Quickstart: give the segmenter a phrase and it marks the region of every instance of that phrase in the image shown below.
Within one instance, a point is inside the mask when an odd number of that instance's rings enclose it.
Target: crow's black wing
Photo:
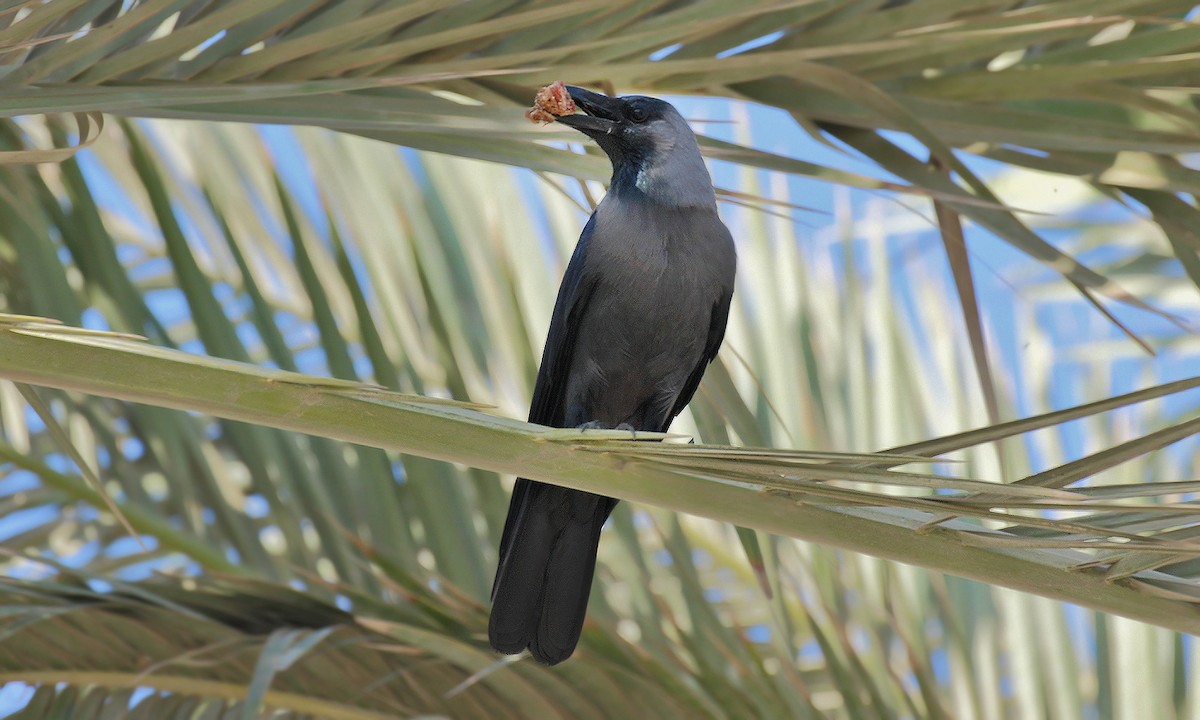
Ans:
[[[584,228],[564,274],[553,313],[534,390],[529,416],[529,422],[555,427],[562,427],[565,420],[565,396],[572,359],[576,344],[580,318],[596,285],[596,276],[584,272],[585,262],[595,223],[594,213]]]
[[[659,431],[665,432],[673,419],[687,406],[696,391],[706,369],[716,356],[722,343],[727,324],[732,296],[732,288],[713,305],[705,348],[701,358],[687,379],[670,414]]]
[[[594,213],[585,226],[567,267],[560,287],[535,385],[528,422],[561,428],[565,421],[565,396],[573,354],[576,345],[579,320],[595,287],[596,277],[587,277],[584,271],[585,261],[595,222]],[[502,567],[509,551],[517,514],[525,505],[525,498],[531,482],[520,477],[515,484],[509,510],[499,548],[499,555]]]
[[[554,665],[570,656],[580,636],[592,579],[600,530],[614,501],[587,493],[517,478],[499,548],[499,562],[492,592],[493,606],[489,621],[489,640],[497,651],[512,654],[528,647],[537,660]],[[560,287],[534,391],[529,421],[560,428],[566,423],[566,395],[580,325],[599,280],[599,271],[588,267],[586,260],[595,225],[594,214],[583,230]]]

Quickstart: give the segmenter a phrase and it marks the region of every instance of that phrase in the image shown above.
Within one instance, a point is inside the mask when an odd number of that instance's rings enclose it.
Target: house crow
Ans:
[[[734,284],[736,259],[733,239],[718,215],[713,187],[692,129],[672,105],[662,100],[643,96],[611,97],[568,85],[567,90],[582,113],[556,118],[595,140],[611,160],[613,171],[609,190],[584,227],[560,287],[534,390],[528,421],[549,426],[664,431],[693,397],[704,371],[716,355],[724,336]],[[569,658],[579,640],[587,607],[601,529],[617,501],[611,498],[518,478],[502,535],[489,627],[490,642],[497,651],[514,655],[528,648],[536,660],[552,665]]]

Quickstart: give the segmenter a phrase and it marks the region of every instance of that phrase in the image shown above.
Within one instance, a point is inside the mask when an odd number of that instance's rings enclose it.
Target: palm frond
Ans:
[[[789,111],[800,127],[845,142],[915,188],[947,198],[947,205],[1086,287],[1138,305],[1136,298],[1048,243],[997,201],[958,155],[971,154],[1082,179],[1103,193],[1133,198],[1139,192],[1169,236],[1184,218],[1184,208],[1164,209],[1170,193],[1191,191],[1178,159],[1200,146],[1196,131],[1194,29],[1185,18],[1193,5],[1177,1],[1043,2],[1008,10],[1002,3],[963,5],[931,0],[879,4],[851,2],[730,5],[707,3],[662,6],[577,0],[549,5],[488,1],[464,10],[451,3],[318,7],[308,3],[259,3],[253,8],[218,8],[199,1],[112,2],[4,14],[0,39],[9,71],[0,80],[0,101],[8,115],[88,111],[150,116],[320,125],[417,148],[602,179],[602,163],[545,145],[546,135],[524,123],[519,108],[549,76],[609,82],[622,90],[741,97]],[[956,173],[953,180],[925,170],[924,159],[883,139],[881,130],[907,132]],[[879,182],[793,161],[790,171],[858,185]],[[743,154],[740,161],[763,167],[779,164],[762,154]]]
[[[181,717],[193,712],[221,718],[324,717],[340,720],[378,720],[399,717],[523,718],[534,712],[545,718],[606,717],[640,706],[647,717],[715,717],[706,688],[641,679],[678,675],[679,668],[661,664],[615,637],[562,674],[529,662],[499,662],[482,646],[487,617],[480,605],[405,589],[402,605],[382,617],[355,616],[285,585],[231,578],[181,581],[166,577],[139,583],[116,583],[100,592],[88,586],[97,580],[66,571],[33,582],[9,579],[0,582],[0,593],[6,609],[0,628],[6,647],[0,657],[0,682],[41,685],[20,716],[30,718],[71,716]],[[464,640],[448,640],[446,632],[452,624]]]
[[[69,328],[26,318],[0,316],[5,352],[0,378],[201,412],[231,420],[271,426],[534,479],[605,495],[653,504],[746,527],[899,560],[995,584],[1029,590],[1188,632],[1200,629],[1190,610],[1200,604],[1200,580],[1164,570],[1129,572],[1127,561],[1121,568],[1122,586],[1111,585],[1101,573],[1073,573],[1080,567],[1110,566],[1133,555],[1157,554],[1163,567],[1189,568],[1200,553],[1189,541],[1176,539],[1180,530],[1200,523],[1200,504],[1150,504],[1135,501],[1160,498],[1159,492],[1091,510],[1092,498],[1063,490],[1082,479],[1198,432],[1200,419],[1192,419],[1056,468],[1006,484],[922,474],[854,469],[814,461],[804,454],[721,446],[716,456],[708,448],[662,445],[651,450],[612,440],[573,441],[583,431],[540,431],[536,427],[447,402],[397,394],[335,381],[157,348],[120,336]],[[1200,387],[1199,377],[1101,403],[1075,415]],[[927,489],[928,495],[897,497],[868,489],[883,484]],[[968,448],[978,438],[1005,437],[993,430],[929,444]],[[1070,519],[1008,513],[1009,508],[1077,511]],[[997,522],[1000,526],[943,520],[947,514]],[[1033,419],[1022,426],[1033,429],[1054,423],[1054,417]],[[882,455],[876,462],[897,465],[895,456]],[[222,388],[217,398],[208,388]]]

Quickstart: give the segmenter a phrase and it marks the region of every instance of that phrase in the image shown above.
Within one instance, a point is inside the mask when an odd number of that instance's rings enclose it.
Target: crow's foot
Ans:
[[[610,429],[629,432],[635,441],[637,438],[637,431],[631,424],[623,422],[612,428],[608,428],[600,422],[593,420],[581,424],[575,427],[582,432],[590,430],[599,430]]]

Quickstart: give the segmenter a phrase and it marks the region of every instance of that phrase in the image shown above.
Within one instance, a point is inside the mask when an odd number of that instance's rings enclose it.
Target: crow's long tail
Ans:
[[[513,654],[528,648],[537,661],[552,665],[566,659],[572,654],[581,634],[593,576],[601,527],[617,501],[601,496],[519,478],[515,488],[500,547],[500,561],[492,593],[493,606],[489,623],[489,640],[498,652]]]

